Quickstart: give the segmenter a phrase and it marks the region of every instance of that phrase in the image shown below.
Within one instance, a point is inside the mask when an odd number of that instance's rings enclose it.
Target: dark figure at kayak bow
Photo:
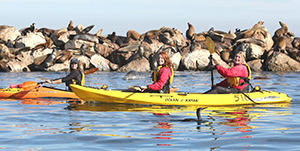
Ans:
[[[246,64],[245,59],[245,53],[241,51],[236,54],[236,55],[234,59],[234,67],[228,69],[221,66],[213,63],[213,67],[217,69],[218,73],[225,77],[226,79],[217,84],[210,90],[204,93],[211,94],[218,94],[237,93],[243,92],[245,93],[249,92],[249,82],[251,78],[251,72],[250,67]]]
[[[70,62],[70,69],[71,73],[66,76],[66,77],[58,79],[52,80],[46,80],[45,82],[52,84],[59,84],[64,82],[68,88],[69,91],[72,91],[70,87],[70,84],[74,84],[81,85],[83,86],[85,81],[85,76],[83,72],[81,71],[80,67],[80,63],[77,58],[72,58]]]
[[[159,93],[170,93],[170,85],[173,81],[174,73],[173,69],[174,67],[171,61],[166,52],[160,52],[158,55],[157,64],[158,66],[154,71],[152,79],[154,83],[146,86],[141,86],[142,92]]]

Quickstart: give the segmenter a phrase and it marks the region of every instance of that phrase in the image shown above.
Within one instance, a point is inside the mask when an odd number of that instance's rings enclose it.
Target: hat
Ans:
[[[73,60],[72,58],[70,64],[75,63],[79,64],[79,62],[77,58],[73,58]]]

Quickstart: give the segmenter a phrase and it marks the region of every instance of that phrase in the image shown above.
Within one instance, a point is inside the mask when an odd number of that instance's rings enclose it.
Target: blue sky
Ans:
[[[187,22],[189,22],[194,26],[197,33],[205,31],[212,27],[216,30],[220,30],[228,32],[230,30],[234,32],[236,28],[245,29],[250,28],[260,20],[265,21],[264,25],[273,37],[275,29],[280,28],[279,21],[286,23],[289,27],[290,31],[296,34],[296,36],[300,36],[300,26],[299,7],[300,1],[292,0],[211,0],[153,0],[149,1],[135,0],[85,0],[83,1],[75,0],[0,0],[1,7],[0,12],[0,25],[7,25],[16,27],[18,30],[28,26],[34,22],[37,28],[47,27],[53,29],[60,29],[66,27],[71,19],[75,25],[81,24],[85,26],[95,25],[93,29],[90,33],[95,34],[98,30],[103,29],[102,35],[106,35],[115,31],[117,35],[124,36],[130,28],[140,33],[144,33],[149,30],[161,28],[162,26],[180,29],[184,35],[187,28]]]

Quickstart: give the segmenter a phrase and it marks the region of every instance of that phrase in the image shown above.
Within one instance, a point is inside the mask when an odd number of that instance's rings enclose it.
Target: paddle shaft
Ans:
[[[213,70],[211,70],[211,81],[212,85],[211,88],[213,88],[214,83]],[[212,53],[210,56],[210,63],[212,66]]]
[[[251,101],[255,104],[259,104],[258,103],[252,100],[249,96],[244,93],[245,92],[239,91]]]

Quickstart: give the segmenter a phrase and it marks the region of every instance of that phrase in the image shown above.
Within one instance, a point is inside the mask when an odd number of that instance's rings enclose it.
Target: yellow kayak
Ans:
[[[136,104],[140,104],[172,105],[195,106],[215,106],[234,105],[257,104],[272,103],[276,103],[291,102],[291,98],[286,94],[278,92],[272,91],[261,91],[257,92],[245,93],[245,95],[241,93],[235,94],[207,94],[197,93],[179,92],[175,92],[167,94],[161,93],[151,93],[129,92],[123,92],[120,90],[107,90],[89,87],[76,85],[71,85],[71,88],[76,95],[80,98],[86,101],[94,101],[108,103],[113,103]]]

